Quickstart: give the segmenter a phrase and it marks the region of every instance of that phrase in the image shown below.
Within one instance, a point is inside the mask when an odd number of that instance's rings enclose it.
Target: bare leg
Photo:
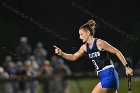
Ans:
[[[102,82],[99,82],[92,91],[91,93],[107,93],[107,89],[106,88],[102,88],[101,83]]]

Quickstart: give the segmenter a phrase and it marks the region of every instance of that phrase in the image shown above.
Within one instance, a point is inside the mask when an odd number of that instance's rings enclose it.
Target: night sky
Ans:
[[[79,27],[90,19],[94,19],[97,22],[96,33],[95,37],[105,40],[115,47],[119,49],[123,53],[125,57],[131,57],[134,63],[135,63],[140,59],[139,55],[140,51],[139,46],[140,48],[140,41],[139,43],[140,35],[140,5],[137,0],[70,0],[31,0],[0,0],[0,43],[1,52],[0,61],[2,61],[5,55],[10,55],[14,57],[11,53],[6,52],[2,50],[4,47],[10,51],[14,52],[16,47],[19,42],[19,38],[22,36],[27,36],[31,45],[34,50],[37,41],[43,42],[45,47],[48,51],[50,56],[54,54],[54,50],[53,45],[59,46],[64,52],[73,53],[78,50],[82,43],[79,39],[79,35],[78,33]],[[91,65],[90,63],[84,61],[87,61],[86,57],[84,58],[80,58],[77,63],[71,63],[67,62],[67,64],[76,69],[76,66],[80,67],[82,66],[84,70],[92,69],[84,65]],[[111,55],[112,59],[115,61],[118,59]]]

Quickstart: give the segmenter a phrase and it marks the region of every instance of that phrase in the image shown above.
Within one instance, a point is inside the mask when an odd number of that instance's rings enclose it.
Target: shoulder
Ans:
[[[103,44],[105,41],[101,39],[97,39],[97,40],[96,44],[99,45]]]
[[[103,50],[103,47],[107,44],[108,44],[105,40],[99,39],[98,38],[96,44],[99,50]]]
[[[87,52],[86,51],[86,43],[82,45],[81,44],[80,50]]]

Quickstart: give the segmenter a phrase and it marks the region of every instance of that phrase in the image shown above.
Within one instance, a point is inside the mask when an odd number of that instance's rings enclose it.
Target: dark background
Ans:
[[[27,36],[29,41],[29,42],[34,50],[37,41],[43,42],[45,47],[48,51],[50,56],[54,54],[54,50],[53,45],[59,46],[64,52],[73,53],[78,50],[82,43],[79,39],[78,31],[79,27],[90,19],[94,19],[97,23],[96,33],[95,37],[105,40],[115,47],[119,49],[123,53],[125,57],[130,57],[133,61],[133,65],[134,67],[140,57],[139,56],[140,48],[139,50],[140,44],[139,40],[140,38],[140,15],[139,13],[140,9],[138,1],[134,0],[77,0],[70,0],[72,1],[64,0],[1,0],[0,3],[0,60],[1,64],[6,55],[10,55],[16,58],[14,54],[15,48],[19,42],[19,38],[22,36]],[[88,71],[93,69],[91,64],[85,56],[76,61],[78,62],[71,63],[67,61],[65,62],[75,71],[79,71],[82,67],[84,71]],[[41,23],[40,24],[52,30],[51,32],[42,28],[34,22]],[[28,17],[28,18],[12,10],[10,10],[9,5],[15,9]],[[111,55],[112,61],[119,61],[115,56]],[[77,7],[82,6],[86,11]],[[35,22],[30,20],[30,18],[33,18]],[[8,5],[8,7],[5,6]],[[64,39],[61,38],[64,37]]]

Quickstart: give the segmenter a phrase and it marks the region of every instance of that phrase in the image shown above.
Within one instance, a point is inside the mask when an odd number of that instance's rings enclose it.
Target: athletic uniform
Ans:
[[[96,44],[97,40],[97,38],[95,38],[93,44],[92,48],[90,48],[88,44],[86,45],[87,51],[88,56],[91,61],[92,61],[97,71],[97,75],[98,75],[100,81],[103,88],[113,88],[118,89],[119,85],[119,84],[118,80],[119,81],[117,72],[116,71],[113,64],[110,60],[109,55],[108,57],[108,52],[106,51],[102,51],[98,49]]]

